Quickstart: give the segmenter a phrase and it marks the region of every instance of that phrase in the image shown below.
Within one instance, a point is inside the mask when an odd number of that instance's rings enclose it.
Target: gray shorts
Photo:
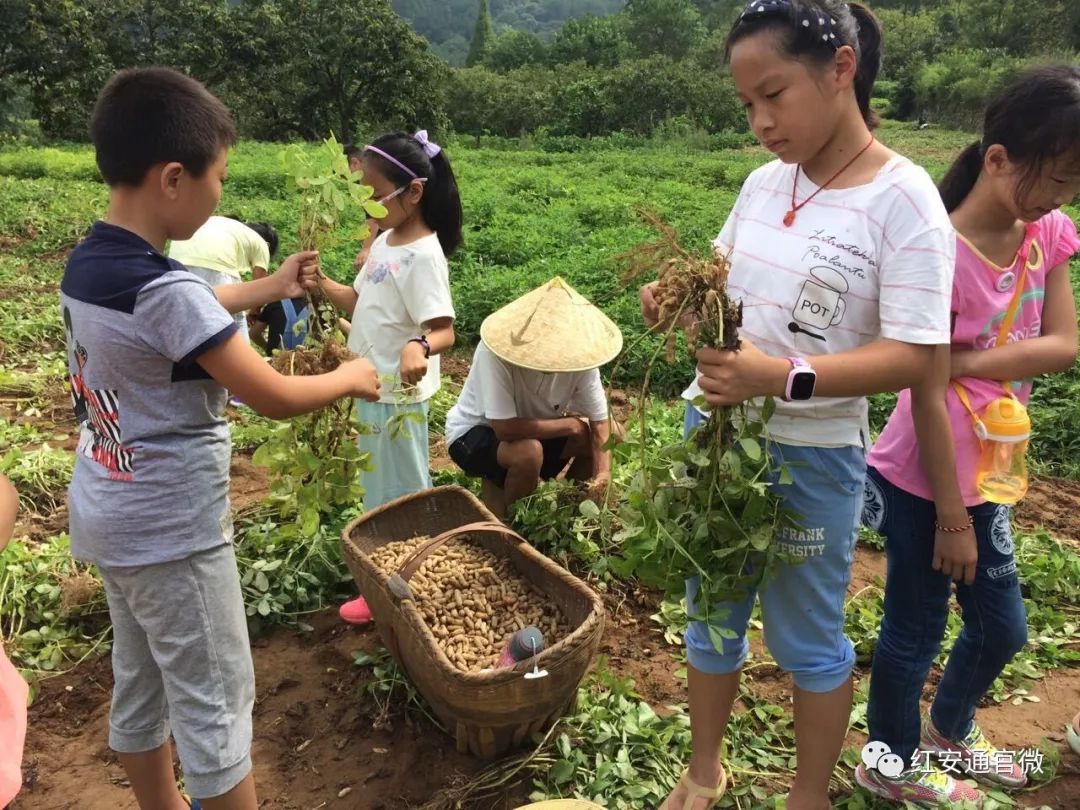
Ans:
[[[114,689],[110,722],[109,746],[120,753],[146,752],[164,744],[171,733],[176,743],[188,793],[199,799],[218,797],[236,786],[251,771],[252,711],[255,694],[254,675],[244,607],[233,546],[223,545],[177,561],[138,567],[100,568],[114,630],[113,654]]]

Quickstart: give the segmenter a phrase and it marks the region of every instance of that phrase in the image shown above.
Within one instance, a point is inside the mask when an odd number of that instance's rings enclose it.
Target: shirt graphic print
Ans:
[[[93,389],[86,385],[84,374],[88,359],[88,352],[78,341],[73,331],[70,308],[64,307],[63,317],[68,340],[73,349],[77,370],[69,375],[72,405],[77,423],[80,427],[80,436],[76,452],[104,467],[108,472],[109,477],[115,480],[131,481],[133,476],[133,451],[124,446],[120,425],[120,413],[119,398],[115,390]]]

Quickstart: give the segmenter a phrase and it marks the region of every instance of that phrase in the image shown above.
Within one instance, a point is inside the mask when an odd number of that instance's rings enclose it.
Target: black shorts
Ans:
[[[273,301],[264,305],[261,309],[257,320],[268,325],[267,344],[266,349],[268,356],[282,347],[282,336],[287,326],[287,318],[281,301]],[[307,299],[303,298],[292,299],[294,307],[298,311],[307,304]]]
[[[468,476],[484,478],[501,487],[505,485],[507,470],[498,463],[497,453],[500,442],[491,426],[475,426],[449,446],[449,456]],[[567,441],[566,436],[540,441],[543,448],[543,460],[540,473],[541,480],[555,479],[571,461],[563,457]]]

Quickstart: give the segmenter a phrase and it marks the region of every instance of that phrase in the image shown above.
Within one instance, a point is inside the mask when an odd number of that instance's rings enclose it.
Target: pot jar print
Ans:
[[[792,314],[795,321],[820,330],[824,330],[840,322],[846,312],[846,302],[842,296],[849,290],[849,284],[841,272],[829,267],[820,266],[810,269],[809,273],[811,277],[805,281]]]

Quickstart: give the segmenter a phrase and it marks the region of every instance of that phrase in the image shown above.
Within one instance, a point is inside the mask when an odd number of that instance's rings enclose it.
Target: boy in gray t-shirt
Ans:
[[[261,414],[279,419],[313,410],[341,397],[379,398],[377,375],[368,360],[350,360],[331,373],[303,379],[279,376],[238,334],[231,312],[302,294],[316,282],[317,256],[313,252],[291,255],[274,275],[247,283],[213,288],[162,253],[167,240],[187,239],[209,216],[219,201],[235,127],[229,111],[199,83],[170,69],[121,70],[100,93],[90,125],[98,166],[111,191],[107,215],[71,253],[61,286],[61,307],[67,338],[72,401],[81,432],[70,491],[71,545],[75,558],[99,565],[114,628],[114,691],[108,743],[117,751],[142,810],[179,810],[186,807],[173,779],[170,731],[176,742],[188,791],[210,810],[257,810],[250,755],[254,676],[235,558],[228,498],[230,442],[224,414],[226,387]]]

